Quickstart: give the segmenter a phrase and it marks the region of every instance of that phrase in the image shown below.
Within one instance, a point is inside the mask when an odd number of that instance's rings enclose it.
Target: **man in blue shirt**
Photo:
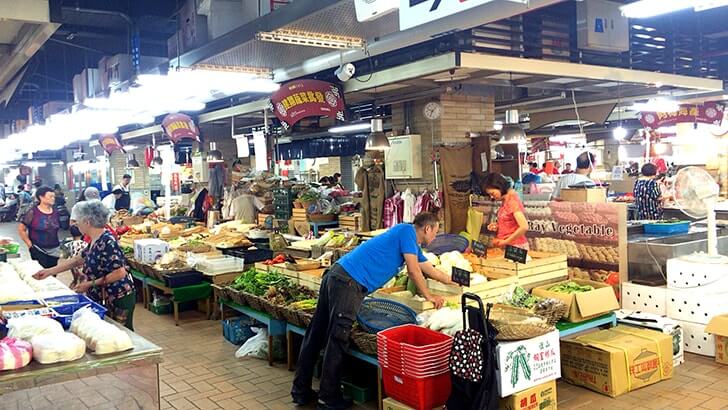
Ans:
[[[420,294],[439,309],[444,303],[443,298],[430,293],[423,275],[446,284],[453,284],[451,277],[436,269],[423,255],[420,246],[430,244],[437,234],[440,225],[437,216],[430,213],[422,213],[417,216],[412,224],[399,224],[380,235],[365,242],[343,257],[327,271],[321,285],[318,303],[313,319],[305,334],[291,394],[296,405],[303,406],[317,399],[317,394],[311,388],[314,369],[321,350],[325,349],[318,398],[318,409],[345,409],[351,407],[352,403],[344,399],[340,389],[342,359],[348,347],[351,328],[365,296],[379,288],[397,274],[402,265],[406,264],[409,277],[415,284]]]

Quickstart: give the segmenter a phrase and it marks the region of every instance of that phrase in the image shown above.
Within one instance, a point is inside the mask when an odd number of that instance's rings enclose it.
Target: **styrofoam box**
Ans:
[[[715,340],[714,336],[705,332],[706,325],[690,322],[681,321],[680,324],[683,330],[684,340],[684,348],[686,352],[698,354],[711,357],[715,357]]]
[[[666,299],[667,289],[665,286],[651,286],[639,285],[628,282],[621,284],[622,304],[621,308],[639,312],[650,313],[661,316],[667,315]]]
[[[671,289],[694,289],[699,288],[712,293],[728,293],[728,274],[726,264],[697,263],[677,258],[667,259],[667,286]]]
[[[728,313],[728,306],[725,302],[728,298],[728,294],[724,293],[715,294],[707,292],[703,290],[687,290],[667,289],[667,316],[673,319],[681,321],[686,321],[706,325],[713,317],[724,313]]]

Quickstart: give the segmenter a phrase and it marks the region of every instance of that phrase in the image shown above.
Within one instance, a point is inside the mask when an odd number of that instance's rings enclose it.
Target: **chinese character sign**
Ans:
[[[645,128],[656,129],[662,127],[675,125],[679,123],[700,123],[716,125],[720,125],[723,119],[725,106],[722,104],[714,102],[708,102],[700,105],[681,105],[678,111],[670,112],[641,112],[639,116],[640,121]]]
[[[327,82],[315,80],[297,80],[284,85],[275,93],[271,97],[269,108],[281,122],[284,129],[288,129],[305,117],[326,116],[334,118],[339,121],[345,121],[345,105],[341,91],[338,86]]]
[[[99,144],[104,150],[107,154],[111,155],[115,151],[119,151],[124,152],[123,147],[115,134],[104,134],[106,135],[101,135],[98,139]]]
[[[177,113],[170,114],[165,117],[162,122],[162,127],[165,133],[174,144],[183,139],[192,139],[199,142],[199,131],[193,120],[188,115]]]

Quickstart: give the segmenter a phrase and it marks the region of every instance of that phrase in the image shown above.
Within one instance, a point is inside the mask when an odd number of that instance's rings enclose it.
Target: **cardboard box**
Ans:
[[[592,291],[572,294],[568,294],[548,291],[550,288],[561,283],[567,283],[567,281],[537,287],[532,290],[532,295],[547,298],[554,298],[563,301],[569,308],[566,320],[573,323],[582,322],[605,314],[620,308],[613,289],[610,285],[604,283],[586,280],[581,280],[575,279],[572,281],[582,285],[590,285],[596,288]]]
[[[684,362],[684,333],[682,327],[679,322],[663,316],[642,312],[638,312],[627,310],[621,310],[616,312],[619,324],[622,324],[655,330],[659,331],[665,334],[671,335],[673,339],[673,365],[676,367]]]
[[[705,330],[708,333],[713,335],[715,339],[715,362],[722,364],[728,364],[728,315],[720,315],[712,318]]]
[[[142,239],[134,241],[134,258],[139,262],[150,264],[154,263],[165,254],[169,251],[169,246],[167,242],[157,239]]]
[[[561,341],[561,363],[565,380],[573,384],[585,387],[611,397],[616,397],[628,392],[671,378],[673,372],[672,337],[659,332],[620,325],[612,329],[604,330]]]
[[[512,395],[508,397],[501,399],[499,407],[500,410],[557,410],[557,390],[556,381],[550,381],[534,387]]]
[[[385,410],[413,410],[415,409],[411,407],[397,401],[391,398],[384,398],[382,401],[382,409]]]
[[[500,397],[506,397],[547,382],[558,379],[561,375],[559,333],[557,329],[545,335],[527,340],[508,342],[499,342],[496,348],[496,353],[498,368],[496,375]]]
[[[607,191],[605,188],[592,188],[588,189],[580,188],[565,188],[560,191],[560,199],[564,201],[571,202],[606,203]]]

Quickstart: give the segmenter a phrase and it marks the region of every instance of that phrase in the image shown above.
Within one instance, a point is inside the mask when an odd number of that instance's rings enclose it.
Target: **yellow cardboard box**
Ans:
[[[592,333],[561,341],[562,377],[570,383],[588,388],[611,397],[615,397],[631,391],[673,377],[672,337],[660,332],[620,325],[615,328]]]
[[[615,310],[619,310],[620,306],[613,289],[610,285],[600,282],[585,280],[576,280],[571,280],[581,285],[590,285],[595,288],[593,291],[570,294],[549,291],[548,289],[561,283],[566,283],[571,281],[567,281],[535,287],[532,291],[532,295],[547,298],[554,298],[563,301],[568,307],[568,314],[565,319],[570,322],[582,322],[605,314]]]
[[[385,410],[415,410],[415,409],[391,398],[386,398],[382,400],[382,409]]]
[[[715,337],[715,362],[722,364],[728,364],[728,314],[713,317],[706,328],[706,333],[713,334]]]
[[[553,380],[514,394],[508,397],[501,399],[499,407],[500,410],[557,410],[557,390],[556,381]]]

